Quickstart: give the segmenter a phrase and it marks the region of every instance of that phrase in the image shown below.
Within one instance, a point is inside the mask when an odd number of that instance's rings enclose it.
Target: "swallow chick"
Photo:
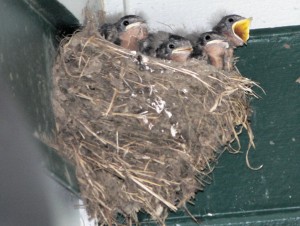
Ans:
[[[134,15],[128,15],[119,19],[116,23],[112,24],[103,24],[99,29],[100,34],[107,40],[114,43],[115,44],[123,47],[124,48],[135,51],[138,51],[139,47],[139,41],[143,40],[143,39],[147,38],[148,34],[148,28],[145,20],[142,18],[138,16]]]
[[[206,32],[202,34],[201,34],[197,41],[195,47],[194,45],[193,55],[191,55],[195,58],[202,59],[207,59],[209,64],[213,65],[214,66],[219,69],[222,69],[227,71],[231,71],[233,66],[233,49],[229,44],[225,37],[222,36],[215,32]]]
[[[228,15],[224,17],[223,17],[219,22],[213,29],[213,31],[225,37],[233,48],[247,44],[249,37],[250,25],[252,20],[251,16],[250,18],[245,18],[241,16],[237,15]]]
[[[155,33],[149,34],[148,38],[140,43],[140,53],[150,56],[174,61],[179,62],[185,62],[189,58],[191,54],[193,49],[191,44],[189,40],[181,36],[161,31]]]

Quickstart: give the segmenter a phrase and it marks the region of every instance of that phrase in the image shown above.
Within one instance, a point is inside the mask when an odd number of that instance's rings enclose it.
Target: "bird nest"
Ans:
[[[53,71],[53,92],[52,97],[56,123],[55,146],[59,153],[71,160],[75,166],[82,197],[85,201],[90,217],[98,219],[100,223],[111,225],[118,224],[117,215],[122,214],[127,224],[138,221],[137,213],[141,210],[149,214],[158,222],[163,224],[169,210],[175,211],[195,196],[195,192],[203,189],[218,157],[223,150],[231,147],[232,142],[238,141],[238,135],[246,128],[252,143],[252,133],[247,119],[249,115],[249,96],[256,96],[252,89],[255,83],[236,72],[227,72],[218,70],[201,60],[192,59],[183,64],[143,56],[135,52],[131,52],[106,41],[95,30],[88,27],[65,39],[61,44]]]

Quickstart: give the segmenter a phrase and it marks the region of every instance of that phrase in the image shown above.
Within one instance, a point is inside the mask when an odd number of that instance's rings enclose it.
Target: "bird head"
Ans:
[[[222,43],[223,47],[228,49],[229,45],[226,41],[226,39],[222,36],[215,32],[206,32],[202,34],[201,34],[197,41],[197,45],[201,48],[205,48],[207,46],[214,45]]]
[[[200,59],[208,55],[221,55],[229,48],[229,44],[226,39],[222,36],[215,32],[206,32],[201,34],[197,40],[195,45],[193,47],[193,57],[196,58],[200,58]]]
[[[212,30],[226,37],[229,41],[234,47],[241,46],[247,43],[247,42],[249,38],[250,26],[252,19],[253,18],[245,18],[241,16],[237,15],[230,15],[223,17],[220,21]]]
[[[165,59],[172,60],[178,62],[184,62],[188,59],[191,54],[193,49],[191,44],[190,41],[183,37],[176,35],[170,34],[168,38],[160,45],[156,52],[157,53],[157,57]]]
[[[117,28],[117,29],[120,33],[124,32],[128,32],[133,30],[137,30],[138,31],[143,30],[144,32],[148,30],[146,22],[142,17],[135,15],[127,15],[119,19],[119,21],[115,24]]]
[[[115,24],[115,25],[119,33],[119,37],[120,41],[122,47],[133,50],[137,50],[138,48],[138,42],[141,40],[145,39],[148,35],[148,28],[145,20],[142,18],[138,16],[134,15],[128,15],[123,17]]]

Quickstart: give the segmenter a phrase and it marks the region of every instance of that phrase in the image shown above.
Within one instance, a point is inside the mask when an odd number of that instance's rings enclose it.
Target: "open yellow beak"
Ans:
[[[252,20],[252,17],[244,19],[238,21],[234,23],[232,27],[234,34],[240,38],[245,43],[247,43],[247,41],[249,38],[250,25]]]

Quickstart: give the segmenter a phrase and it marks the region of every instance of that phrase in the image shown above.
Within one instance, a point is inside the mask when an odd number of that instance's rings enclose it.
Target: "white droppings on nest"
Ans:
[[[149,58],[147,56],[139,54],[138,55],[137,53],[135,58],[139,63],[144,64],[148,63],[149,62]]]
[[[142,115],[141,118],[146,125],[150,122],[149,121],[146,115]]]
[[[147,63],[149,62],[149,58],[143,55],[138,55],[140,56],[136,56],[136,59],[135,57],[134,62],[138,62],[138,64],[142,65],[143,70],[148,71],[152,72],[151,73],[155,72],[155,70],[148,66]]]
[[[178,121],[177,123],[172,125],[170,129],[170,130],[172,137],[176,137],[176,136],[178,132],[177,130],[178,126]]]
[[[140,113],[140,117],[145,124],[147,125],[149,122],[148,117],[147,119],[147,115],[148,111],[145,111]]]
[[[133,93],[130,95],[133,97],[137,97],[137,94]]]
[[[166,103],[165,101],[160,98],[162,97],[156,96],[158,97],[154,100],[155,101],[151,103],[151,106],[155,108],[156,112],[159,114],[164,110]]]
[[[172,113],[166,109],[164,109],[165,112],[170,119],[172,117]]]
[[[184,94],[188,93],[188,89],[184,88],[183,90],[182,88],[182,91]]]
[[[150,88],[149,95],[151,96],[154,92],[158,92],[154,87],[156,86],[154,85],[150,85],[149,88]]]
[[[154,125],[151,123],[149,123],[148,128],[149,126],[149,130],[151,130],[152,129]]]
[[[142,59],[143,63],[145,63],[149,62],[149,58],[145,56],[143,56]]]

